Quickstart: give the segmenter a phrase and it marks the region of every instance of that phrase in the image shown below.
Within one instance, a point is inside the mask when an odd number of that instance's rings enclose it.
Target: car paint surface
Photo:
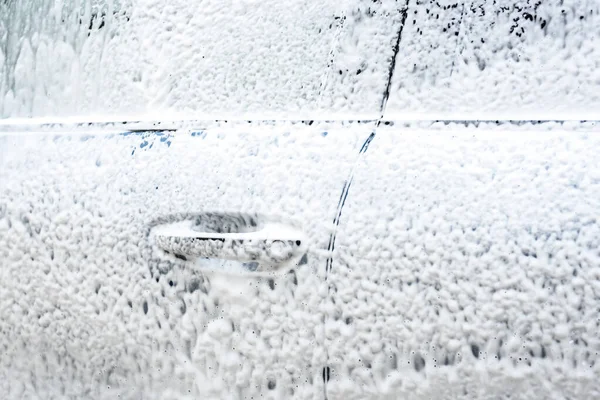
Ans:
[[[0,398],[240,399],[244,398],[405,399],[600,399],[597,361],[600,348],[599,214],[600,4],[595,0],[553,1],[314,1],[130,0],[18,1],[0,1],[0,123]],[[275,273],[224,271],[225,263],[166,253],[154,236],[157,226],[196,219],[208,213],[262,215],[281,223],[299,226],[306,238],[306,258]]]
[[[592,398],[597,395],[598,303],[598,235],[599,185],[597,153],[600,137],[594,124],[572,129],[555,124],[466,126],[462,124],[350,124],[324,123],[250,127],[246,125],[185,131],[90,134],[80,132],[3,134],[0,138],[2,186],[0,250],[2,254],[2,390],[6,398],[246,398],[485,398],[491,397],[532,398]],[[308,262],[280,275],[252,276],[205,270],[191,259],[183,260],[164,253],[153,243],[150,231],[157,220],[193,216],[206,210],[256,212],[297,220],[309,239]]]

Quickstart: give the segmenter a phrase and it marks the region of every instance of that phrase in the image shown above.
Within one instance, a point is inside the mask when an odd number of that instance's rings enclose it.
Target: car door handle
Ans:
[[[256,215],[242,214],[209,213],[200,215],[195,218],[161,225],[154,228],[154,239],[157,246],[166,252],[184,260],[195,258],[204,258],[239,261],[245,264],[246,269],[253,271],[261,271],[277,269],[299,257],[305,249],[305,238],[302,232],[294,226],[270,220]]]

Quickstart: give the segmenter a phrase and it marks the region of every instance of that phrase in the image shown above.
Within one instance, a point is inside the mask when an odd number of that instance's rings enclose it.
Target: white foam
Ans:
[[[426,119],[501,120],[597,119],[600,108],[600,7],[597,1],[577,0],[564,5],[554,2],[476,1],[469,3],[459,3],[445,0],[409,6],[398,54],[385,117],[391,119]]]
[[[268,126],[186,132],[144,133],[123,135],[35,134],[4,133],[0,138],[0,353],[0,398],[72,396],[79,398],[196,398],[291,397],[311,399],[323,394],[322,366],[327,361],[321,334],[323,315],[319,308],[327,294],[324,272],[330,228],[346,172],[354,159],[366,127],[322,130],[315,126],[297,125],[292,129]],[[195,214],[206,211],[276,214],[297,220],[311,241],[306,264],[280,276],[242,276],[202,270],[186,260],[167,259],[153,246],[148,236],[153,220],[178,213]]]
[[[334,289],[327,307],[326,342],[332,374],[327,390],[328,399],[431,398],[593,398],[600,392],[598,353],[600,349],[598,306],[600,259],[598,248],[600,197],[600,166],[596,160],[600,144],[599,133],[580,133],[558,129],[542,132],[501,128],[455,129],[462,125],[450,124],[438,131],[381,126],[356,170],[341,218],[329,281]]]
[[[464,4],[442,1],[435,3],[408,3],[408,10],[398,3],[361,0],[327,2],[311,0],[240,2],[175,0],[167,3],[154,0],[108,1],[102,6],[94,1],[59,2],[24,0],[0,4],[0,102],[1,117],[78,118],[85,120],[109,120],[186,119],[254,119],[379,118],[398,32],[402,33],[385,116],[389,119],[596,119],[600,103],[599,5],[594,0],[577,0],[567,8],[556,3],[522,4],[507,0]],[[104,26],[98,17],[104,10]]]

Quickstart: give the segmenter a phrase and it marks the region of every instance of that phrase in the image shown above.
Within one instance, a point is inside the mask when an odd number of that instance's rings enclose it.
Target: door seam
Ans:
[[[398,11],[402,14],[398,30],[393,47],[393,52],[388,71],[386,84],[380,105],[380,117],[375,121],[375,127],[363,143],[353,164],[348,177],[344,183],[333,221],[333,230],[330,236],[327,250],[328,254],[325,272],[325,279],[328,291],[327,298],[331,298],[331,285],[329,281],[329,276],[333,263],[333,252],[335,248],[335,243],[342,214],[354,177],[355,172],[374,138],[375,140],[377,129],[383,119],[389,98],[392,81],[396,64],[396,59],[399,52],[403,29],[407,17],[410,0],[406,0],[405,6]],[[324,394],[324,399],[328,400],[327,389],[327,383],[330,378],[331,370],[329,364],[329,354],[325,345],[326,364],[323,368]]]

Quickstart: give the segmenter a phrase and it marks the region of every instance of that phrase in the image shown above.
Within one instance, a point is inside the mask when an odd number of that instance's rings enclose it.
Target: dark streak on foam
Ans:
[[[399,52],[403,28],[407,17],[409,0],[407,0],[405,5],[402,11],[400,11],[402,15],[400,24],[396,38],[393,48],[393,53],[388,72],[386,87],[384,91],[382,100],[380,106],[380,110],[382,118],[388,100],[390,95],[391,84],[396,63],[396,59]]]
[[[339,226],[342,213],[353,179],[354,173],[354,166],[349,177],[345,182],[342,191],[337,207],[336,215],[333,221],[334,225],[334,230],[330,236],[328,247],[328,251],[330,254],[327,260],[326,271],[330,271],[333,262],[332,255],[334,249],[337,232],[337,227]],[[367,150],[375,136],[375,132],[372,132],[362,146],[359,152],[358,158],[355,162],[355,166],[357,165],[361,157]]]

